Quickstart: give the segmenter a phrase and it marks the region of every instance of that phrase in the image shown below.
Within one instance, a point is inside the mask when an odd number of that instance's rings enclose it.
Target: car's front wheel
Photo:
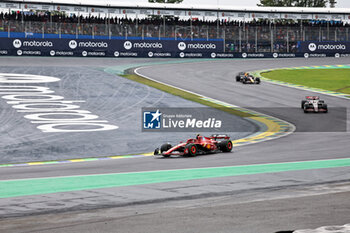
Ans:
[[[163,157],[168,157],[171,155],[163,154],[163,152],[165,152],[172,148],[172,146],[170,144],[166,143],[167,144],[163,144],[160,149],[161,153],[162,153]]]
[[[327,104],[323,104],[322,108],[325,110],[324,113],[328,113],[328,108]]]
[[[301,108],[303,109],[306,102],[307,101],[303,100],[301,102]]]

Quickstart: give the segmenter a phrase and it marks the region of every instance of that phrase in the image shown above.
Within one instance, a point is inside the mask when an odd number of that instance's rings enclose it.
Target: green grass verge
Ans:
[[[176,96],[178,96],[188,100],[196,102],[206,106],[218,109],[228,113],[242,117],[252,117],[255,115],[251,114],[242,112],[238,110],[225,107],[221,105],[210,102],[202,99],[202,97],[195,94],[194,94],[172,87],[144,78],[135,74],[127,74],[121,76],[129,79],[160,90]]]
[[[271,79],[304,86],[342,93],[346,94],[350,94],[350,69],[314,69],[292,70],[275,70],[267,72],[261,73],[262,76]]]

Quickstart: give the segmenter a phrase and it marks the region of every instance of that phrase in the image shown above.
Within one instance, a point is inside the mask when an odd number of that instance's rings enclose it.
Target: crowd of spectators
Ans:
[[[297,41],[309,40],[320,41],[345,41],[349,40],[349,24],[337,21],[303,21],[281,20],[277,21],[263,20],[253,20],[249,22],[233,20],[214,20],[182,19],[171,17],[162,18],[158,17],[136,18],[91,16],[78,16],[74,14],[69,15],[60,13],[40,12],[21,12],[3,13],[0,13],[0,31],[7,32],[22,32],[29,36],[38,34],[66,34],[77,35],[104,36],[111,38],[118,37],[127,38],[134,37],[159,39],[164,38],[187,39],[224,39],[226,43],[226,50],[234,52],[240,52],[244,51],[253,52],[260,52],[271,51],[271,47],[275,51],[296,51]]]

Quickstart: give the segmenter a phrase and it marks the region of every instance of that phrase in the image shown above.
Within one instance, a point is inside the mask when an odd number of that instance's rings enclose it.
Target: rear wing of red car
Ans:
[[[213,140],[220,139],[230,139],[230,137],[228,135],[224,134],[215,134],[211,135],[211,138],[215,139]]]

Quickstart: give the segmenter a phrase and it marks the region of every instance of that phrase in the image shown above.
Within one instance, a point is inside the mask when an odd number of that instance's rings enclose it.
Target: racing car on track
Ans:
[[[236,75],[236,82],[242,82],[244,84],[260,84],[261,81],[259,77],[255,77],[252,75],[248,73],[244,72],[241,72]]]
[[[170,157],[171,155],[182,156],[190,156],[194,157],[194,156],[202,154],[206,154],[220,152],[230,152],[233,146],[229,136],[225,135],[213,135],[209,137],[205,137],[198,134],[195,139],[189,139],[185,142],[180,142],[177,146],[173,146],[168,143],[164,144],[159,148],[155,149],[154,155],[160,155],[164,157]]]
[[[326,113],[328,112],[328,108],[327,104],[317,96],[306,96],[306,99],[301,101],[301,107],[304,111],[305,113],[312,112],[319,112]]]

